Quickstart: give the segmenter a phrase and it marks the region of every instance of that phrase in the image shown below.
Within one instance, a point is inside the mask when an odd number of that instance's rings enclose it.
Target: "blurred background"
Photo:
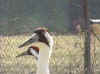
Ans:
[[[48,28],[50,32],[54,33],[53,36],[55,41],[55,45],[54,47],[52,56],[50,64],[50,69],[52,74],[82,74],[84,73],[83,66],[84,62],[83,57],[84,46],[83,43],[84,41],[81,36],[77,35],[80,31],[80,26],[82,19],[81,17],[82,15],[81,1],[79,0],[0,0],[0,69],[0,74],[31,74],[36,72],[36,63],[35,59],[31,56],[28,56],[16,59],[15,56],[24,51],[28,49],[26,48],[20,49],[16,48],[27,39],[33,32],[35,27],[42,26],[44,26]],[[89,17],[95,19],[99,19],[100,17],[100,1],[98,0],[88,0],[88,5]],[[100,49],[99,40],[98,42],[95,38],[95,58],[94,62],[95,66],[95,74],[100,74],[100,60],[99,55],[100,57],[100,52],[99,47]],[[94,25],[94,29],[97,31],[95,32],[99,32],[100,27],[99,24],[95,26]]]
[[[76,24],[79,24],[81,20],[81,14],[82,16],[81,10],[82,12],[81,4],[80,0],[56,0],[58,1],[54,0],[28,0],[30,1],[26,0],[0,0],[0,34],[10,34],[14,35],[15,33],[18,34],[23,34],[23,32],[32,32],[32,28],[35,26],[45,26],[49,28],[50,28],[51,31],[64,32],[70,32],[74,31],[75,33],[75,30],[74,30],[76,26]],[[89,2],[89,12],[90,18],[100,18],[100,14],[99,16],[100,11],[99,7],[100,5],[100,1],[98,0],[88,0]],[[12,27],[14,28],[11,28]]]

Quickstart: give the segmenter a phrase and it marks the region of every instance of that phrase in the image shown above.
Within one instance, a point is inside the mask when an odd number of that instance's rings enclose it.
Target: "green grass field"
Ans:
[[[83,55],[84,55],[83,51],[84,53],[83,39],[77,36],[71,35],[57,35],[59,36],[54,36],[55,45],[54,46],[52,54],[50,61],[50,70],[51,74],[83,74],[84,72],[84,60]],[[3,36],[5,37],[1,36],[0,39],[1,43],[0,46],[1,44],[0,48],[1,46],[0,55],[0,74],[35,74],[36,70],[36,61],[34,57],[32,56],[26,56],[18,58],[16,58],[17,55],[26,50],[27,50],[27,47],[21,49],[17,48],[20,44],[24,42],[29,36],[21,35],[17,36],[17,35],[15,36]],[[100,44],[96,39],[95,44],[96,42],[95,47],[96,47],[95,54],[95,61],[94,65],[95,69],[95,74],[100,74],[100,57],[99,59],[100,53]],[[33,44],[36,45],[36,43]],[[39,43],[38,44],[39,46]]]

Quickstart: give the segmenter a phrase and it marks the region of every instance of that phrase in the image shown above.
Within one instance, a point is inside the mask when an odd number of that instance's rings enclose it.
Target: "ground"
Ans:
[[[55,43],[54,46],[52,54],[50,61],[50,70],[51,74],[83,74],[84,72],[84,65],[83,67],[84,63],[84,57],[83,59],[84,52],[83,54],[84,50],[83,41],[82,37],[73,35],[56,35],[58,36],[53,36],[54,38]],[[16,58],[17,55],[26,50],[27,50],[27,47],[19,49],[18,46],[26,40],[29,36],[27,35],[28,36],[22,35],[17,35],[13,36],[0,36],[1,45],[0,48],[1,48],[0,53],[0,74],[35,74],[36,70],[36,61],[34,57],[30,56],[26,56],[18,58]],[[96,46],[95,53],[95,61],[94,66],[95,70],[95,74],[100,74],[100,60],[99,55],[100,57],[100,52],[99,47],[100,49],[100,44],[96,39],[95,42],[95,48]]]

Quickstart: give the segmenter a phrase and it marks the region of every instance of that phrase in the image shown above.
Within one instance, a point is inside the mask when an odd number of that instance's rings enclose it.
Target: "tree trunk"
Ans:
[[[92,34],[88,31],[84,33],[85,39],[84,45],[85,45],[84,58],[84,68],[85,74],[94,74],[93,66],[94,54],[94,43],[93,45],[94,41],[94,38]]]
[[[94,38],[91,31],[91,24],[88,18],[88,0],[81,0],[82,3],[82,11],[83,11],[82,19],[83,18],[82,28],[84,32],[84,38],[85,38],[84,45],[85,47],[84,46],[85,50],[84,50],[84,71],[85,71],[85,74],[94,74],[93,65],[92,63],[94,63],[92,62],[93,60],[92,60],[92,56],[94,56],[94,54],[91,54],[95,52],[91,50],[94,50],[93,43],[94,43]],[[91,52],[93,52],[91,53]]]

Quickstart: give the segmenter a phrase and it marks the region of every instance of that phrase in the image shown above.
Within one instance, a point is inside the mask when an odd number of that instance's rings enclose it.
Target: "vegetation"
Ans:
[[[50,69],[52,74],[83,74],[84,72],[84,47],[83,45],[84,41],[81,37],[73,35],[71,32],[72,31],[76,32],[71,28],[73,28],[73,24],[75,24],[74,28],[78,23],[80,25],[81,20],[80,16],[82,15],[81,12],[80,0],[56,0],[58,1],[52,0],[42,0],[44,1],[38,0],[0,0],[0,46],[0,74],[28,74],[35,73],[36,69],[36,62],[35,58],[31,56],[27,56],[18,58],[16,58],[17,55],[26,50],[27,50],[27,47],[20,49],[17,47],[24,41],[28,38],[30,34],[32,34],[34,27],[40,26],[44,26],[48,27],[51,32],[57,32],[58,35],[54,36],[55,43],[53,51],[51,60],[50,61]],[[99,8],[100,4],[100,1],[98,0],[88,0],[89,2],[89,18],[99,18],[100,16],[98,15],[100,12]],[[100,57],[99,59],[100,53],[100,44],[95,38],[95,47],[94,64],[94,68],[95,74],[100,74]],[[96,34],[100,33],[100,26],[97,24],[93,24],[94,30]],[[41,48],[41,44],[39,43],[38,44]]]
[[[80,37],[72,35],[57,35],[59,36],[54,36],[55,44],[53,50],[52,56],[50,60],[50,69],[52,74],[70,74],[68,73],[73,74],[83,74],[84,70],[84,65],[83,67],[84,61],[83,55],[84,50],[83,41]],[[17,36],[17,35],[15,36],[6,36],[2,37],[2,36],[0,37],[1,43],[1,48],[2,48],[0,52],[0,66],[1,68],[0,73],[5,74],[26,74],[35,73],[36,71],[36,61],[34,57],[30,56],[26,56],[18,58],[15,57],[22,52],[27,50],[27,47],[20,49],[18,47],[20,44],[24,42],[24,40],[25,40],[30,36],[21,35]],[[100,74],[100,60],[99,56],[100,53],[99,48],[100,50],[100,45],[98,44],[100,44],[96,39],[95,44],[96,42],[95,46],[96,50],[95,51],[95,58],[94,62],[95,60],[94,66],[95,64],[95,74]],[[37,44],[41,47],[40,43]],[[35,43],[34,44],[35,46]]]

